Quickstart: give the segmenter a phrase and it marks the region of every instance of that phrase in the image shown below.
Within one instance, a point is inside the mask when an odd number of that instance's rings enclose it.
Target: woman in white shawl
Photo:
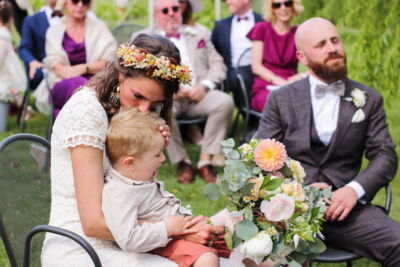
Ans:
[[[51,93],[54,106],[54,114],[56,117],[61,109],[71,96],[75,90],[84,84],[96,73],[104,68],[107,61],[111,60],[116,50],[116,41],[107,27],[105,23],[94,17],[87,15],[91,4],[91,0],[66,0],[64,5],[66,14],[61,20],[59,24],[54,25],[49,28],[46,35],[46,56],[44,62],[49,71],[48,76],[48,82],[51,89]],[[43,82],[39,87],[45,87],[45,82]]]

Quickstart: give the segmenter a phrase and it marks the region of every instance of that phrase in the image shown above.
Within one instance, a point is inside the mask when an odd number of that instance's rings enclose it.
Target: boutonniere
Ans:
[[[198,42],[197,47],[198,49],[203,48],[206,46],[206,42],[204,38],[203,38]]]
[[[183,33],[184,35],[189,36],[195,36],[197,35],[197,31],[196,28],[189,26],[188,26],[184,28]]]
[[[367,98],[366,92],[360,89],[356,88],[354,89],[353,89],[351,93],[351,97],[345,97],[344,100],[349,102],[353,102],[356,108],[358,108],[352,118],[352,123],[357,123],[363,121],[365,118],[365,114],[362,109],[365,106]]]

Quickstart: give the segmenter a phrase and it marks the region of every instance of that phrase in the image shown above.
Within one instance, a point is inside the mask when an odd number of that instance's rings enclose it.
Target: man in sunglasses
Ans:
[[[216,175],[211,164],[211,159],[213,155],[221,154],[221,146],[220,142],[225,139],[228,125],[234,108],[234,104],[232,98],[227,94],[216,89],[219,84],[222,83],[226,76],[226,67],[222,58],[215,49],[209,38],[210,36],[203,31],[199,31],[195,32],[186,30],[187,26],[183,25],[178,0],[157,0],[154,5],[154,14],[155,26],[146,29],[135,34],[135,36],[141,33],[154,34],[162,35],[169,39],[176,45],[180,52],[183,64],[188,65],[192,71],[193,78],[191,86],[181,86],[180,92],[174,100],[173,117],[184,115],[190,117],[207,117],[203,137],[201,152],[197,166],[197,171],[202,178],[207,182],[216,182]],[[175,119],[173,119],[172,132],[171,140],[167,150],[171,163],[178,163],[178,181],[182,183],[188,183],[193,181],[194,177],[194,169],[184,147],[178,125]]]
[[[261,15],[253,11],[251,7],[251,0],[227,0],[226,2],[229,12],[233,15],[226,18],[215,22],[214,30],[213,28],[211,39],[217,51],[221,54],[224,59],[224,61],[228,68],[228,75],[227,79],[228,83],[228,87],[230,90],[234,90],[240,86],[237,83],[235,68],[236,68],[239,57],[243,52],[252,47],[251,41],[246,37],[248,33],[253,27],[255,23],[263,21],[263,19]],[[242,59],[242,66],[250,66],[251,62],[251,57],[246,57]]]
[[[295,37],[298,59],[308,68],[310,75],[306,78],[283,87],[271,93],[265,106],[256,138],[274,138],[284,143],[289,156],[301,161],[307,175],[306,182],[319,188],[332,187],[333,195],[328,202],[329,206],[325,214],[326,223],[322,226],[327,245],[344,249],[380,262],[385,266],[400,266],[400,224],[392,219],[380,208],[369,203],[376,193],[393,179],[397,171],[398,163],[395,147],[389,133],[381,95],[376,91],[367,86],[347,78],[346,55],[337,29],[331,22],[321,18],[311,18],[298,27]],[[366,170],[360,171],[364,153],[369,162]]]

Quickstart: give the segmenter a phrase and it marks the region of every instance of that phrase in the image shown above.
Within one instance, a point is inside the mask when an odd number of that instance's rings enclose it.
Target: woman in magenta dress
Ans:
[[[261,112],[263,109],[270,91],[268,87],[271,89],[278,87],[305,77],[305,74],[297,74],[297,70],[298,60],[296,56],[296,50],[294,37],[297,27],[290,24],[293,17],[298,15],[302,12],[303,8],[299,0],[266,0],[265,7],[265,18],[267,22],[260,22],[256,24],[247,36],[252,42],[252,69],[255,76],[252,92],[251,105],[254,110]]]
[[[77,88],[83,85],[96,73],[105,67],[106,62],[113,59],[116,49],[116,42],[106,25],[92,14],[88,13],[91,4],[91,0],[66,0],[65,7],[66,16],[61,19],[60,23],[50,27],[46,35],[46,57],[44,60],[46,66],[49,70],[48,79],[49,84],[54,107],[54,115],[57,117],[58,113]]]

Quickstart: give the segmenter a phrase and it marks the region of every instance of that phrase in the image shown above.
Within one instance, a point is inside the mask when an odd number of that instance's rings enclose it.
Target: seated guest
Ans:
[[[17,97],[12,97],[11,101],[16,101],[15,104],[20,105],[22,98],[21,92],[26,91],[27,81],[24,69],[16,53],[12,44],[11,28],[12,18],[12,8],[11,3],[7,0],[0,0],[0,71],[0,101],[8,101],[8,95],[14,95]]]
[[[140,32],[162,35],[170,39],[178,48],[181,54],[182,62],[187,65],[192,69],[193,80],[191,86],[181,85],[180,91],[174,100],[171,142],[167,148],[169,157],[172,163],[179,163],[178,170],[178,181],[182,183],[188,183],[194,180],[194,171],[190,160],[184,147],[178,125],[175,118],[180,115],[186,115],[190,117],[196,117],[203,116],[207,118],[201,152],[197,168],[200,175],[206,182],[215,182],[216,176],[211,165],[211,156],[221,153],[221,146],[220,142],[225,138],[227,129],[234,106],[232,98],[225,93],[215,89],[226,77],[226,68],[221,57],[216,51],[209,38],[201,32],[194,34],[188,33],[182,23],[182,17],[179,8],[179,4],[177,0],[156,0],[154,6],[154,13],[155,25]]]
[[[116,41],[107,27],[104,22],[87,15],[91,2],[90,0],[67,0],[65,4],[65,15],[59,23],[49,28],[46,35],[46,55],[44,62],[49,71],[48,79],[54,106],[54,114],[56,117],[60,110],[68,100],[76,89],[84,84],[96,73],[104,68],[107,61],[112,59],[116,49]],[[43,80],[40,86],[45,86]]]
[[[237,83],[235,69],[240,55],[247,49],[251,48],[252,44],[250,40],[246,37],[249,31],[254,27],[255,23],[263,21],[262,16],[251,9],[251,0],[227,0],[226,3],[228,9],[232,16],[215,22],[214,28],[212,32],[211,40],[217,51],[221,54],[228,69],[228,73],[227,77],[228,87],[230,90],[234,90],[240,86]],[[247,57],[242,60],[243,66],[251,64],[251,57]]]
[[[251,105],[254,110],[261,112],[266,102],[269,92],[277,86],[281,86],[299,79],[303,77],[303,74],[297,74],[298,59],[296,57],[296,49],[294,41],[294,36],[297,27],[290,24],[293,17],[298,15],[302,12],[303,8],[299,0],[265,0],[265,19],[269,22],[263,22],[257,23],[253,29],[249,32],[248,37],[252,42],[252,69],[255,76],[252,92]]]
[[[59,21],[60,15],[62,15],[61,11],[54,11],[57,0],[48,0],[47,5],[41,11],[36,13],[31,16],[26,17],[22,25],[21,40],[19,48],[19,54],[26,66],[28,70],[30,82],[30,86],[33,90],[37,87],[43,78],[42,68],[45,66],[42,62],[45,56],[45,40],[47,29]]]
[[[325,215],[326,223],[323,224],[323,233],[329,246],[341,248],[380,262],[384,266],[391,267],[400,266],[400,224],[389,217],[384,210],[369,203],[380,189],[391,181],[396,174],[398,162],[394,144],[390,136],[380,93],[365,85],[347,78],[346,56],[342,42],[336,28],[331,22],[321,18],[312,18],[300,25],[295,36],[298,58],[309,70],[309,77],[285,86],[271,93],[264,109],[257,136],[259,138],[274,138],[284,143],[290,157],[298,159],[302,163],[307,175],[305,181],[320,188],[332,187],[333,195]],[[360,171],[364,154],[369,162],[365,170]]]

